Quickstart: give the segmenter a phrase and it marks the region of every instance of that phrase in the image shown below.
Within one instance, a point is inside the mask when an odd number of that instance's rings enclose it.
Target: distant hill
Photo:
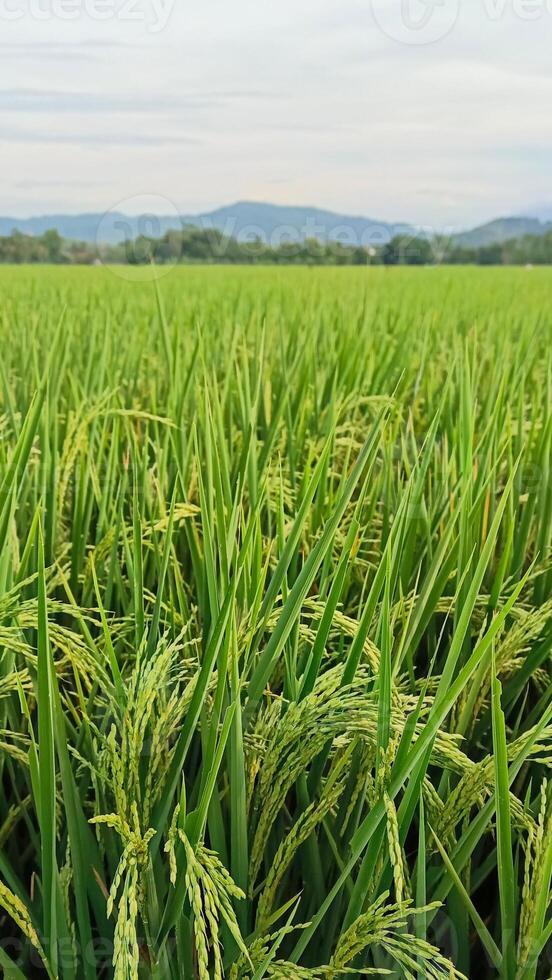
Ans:
[[[153,215],[153,220],[127,215],[121,212],[46,215],[24,219],[0,216],[0,236],[9,236],[14,230],[37,236],[54,227],[63,238],[93,244],[114,245],[143,234],[153,238],[162,237],[168,230],[181,230],[184,225],[217,230],[240,241],[249,240],[256,236],[276,247],[284,241],[312,238],[325,242],[338,241],[346,245],[380,246],[396,235],[403,234],[428,238],[428,233],[405,223],[391,223],[357,215],[347,215],[313,207],[287,206],[251,201],[241,201],[209,212],[193,215]],[[514,216],[501,218],[452,236],[450,241],[456,245],[475,248],[502,243],[528,235],[541,236],[552,229],[552,208],[541,207],[537,217]]]
[[[327,210],[312,207],[288,206],[242,201],[206,214],[185,219],[191,224],[199,224],[203,227],[212,227],[239,240],[255,233],[264,240],[278,245],[278,240],[295,234],[302,238],[316,238],[322,241],[340,240],[344,244],[374,246],[387,242],[396,234],[416,233],[413,227],[404,223],[394,224],[367,217],[346,215]]]
[[[179,219],[156,216],[154,225],[145,222],[142,229],[140,219],[117,212],[110,212],[106,215],[98,213],[89,213],[73,215],[55,214],[23,219],[8,217],[0,217],[0,235],[5,236],[9,235],[15,230],[25,234],[38,236],[51,229],[56,229],[64,239],[75,240],[88,243],[115,244],[127,238],[135,238],[142,230],[157,237],[162,236],[167,230],[181,228],[182,223]]]
[[[133,238],[141,233],[160,238],[167,230],[180,229],[184,225],[191,225],[206,229],[215,229],[239,240],[255,236],[277,245],[282,240],[293,238],[317,238],[322,241],[341,241],[345,244],[381,245],[398,233],[415,233],[411,226],[404,224],[394,224],[366,217],[345,215],[317,208],[285,206],[243,201],[198,215],[158,216],[151,222],[117,212],[70,215],[57,214],[21,219],[10,217],[0,217],[0,235],[5,236],[16,230],[26,234],[39,235],[52,228],[56,228],[62,237],[89,243],[115,244],[127,238]]]
[[[453,236],[454,243],[463,247],[469,247],[476,248],[495,244],[499,244],[528,235],[537,236],[543,235],[552,229],[552,222],[544,222],[537,218],[527,217],[510,217],[498,219],[457,235]]]

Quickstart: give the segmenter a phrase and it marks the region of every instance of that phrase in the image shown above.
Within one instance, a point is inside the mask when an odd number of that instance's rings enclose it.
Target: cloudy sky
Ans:
[[[552,0],[193,0],[0,0],[0,213],[21,216],[57,212],[103,211],[116,206],[132,211],[134,195],[151,195],[186,214],[242,199],[318,205],[343,212],[449,228],[470,225],[495,216],[552,206]]]

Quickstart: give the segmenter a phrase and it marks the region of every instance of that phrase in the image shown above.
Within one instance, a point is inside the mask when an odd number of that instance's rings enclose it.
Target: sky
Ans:
[[[137,214],[145,194],[162,213],[197,213],[241,199],[320,206],[341,212],[444,229],[467,227],[500,215],[535,212],[537,206],[552,208],[552,0],[212,0],[0,0],[0,214],[13,216],[119,210]]]

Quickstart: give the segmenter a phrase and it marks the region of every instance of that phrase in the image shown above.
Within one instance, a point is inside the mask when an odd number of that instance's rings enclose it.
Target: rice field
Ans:
[[[552,272],[547,270],[177,268],[157,282],[126,281],[118,269],[0,268],[0,962],[5,977],[71,980],[335,980],[354,976],[544,980],[552,975],[552,658]]]

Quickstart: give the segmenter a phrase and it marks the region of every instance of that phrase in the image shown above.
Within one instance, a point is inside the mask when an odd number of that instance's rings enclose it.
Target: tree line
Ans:
[[[437,236],[431,239],[404,235],[396,236],[386,243],[371,248],[337,242],[323,242],[313,239],[271,245],[258,238],[245,242],[224,235],[216,230],[186,226],[181,230],[172,230],[157,239],[141,236],[134,240],[115,245],[95,245],[63,239],[56,230],[52,229],[39,236],[26,235],[18,231],[0,238],[0,263],[107,264],[185,263],[307,265],[424,265],[451,264],[504,265],[552,265],[552,232],[539,236],[527,236],[500,243],[478,247],[464,247],[449,239]]]

